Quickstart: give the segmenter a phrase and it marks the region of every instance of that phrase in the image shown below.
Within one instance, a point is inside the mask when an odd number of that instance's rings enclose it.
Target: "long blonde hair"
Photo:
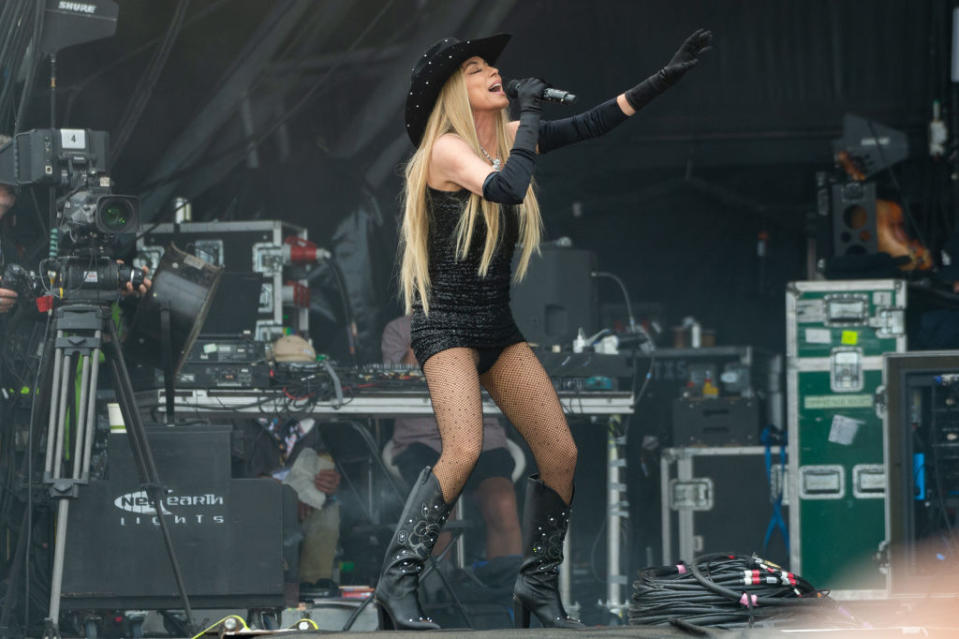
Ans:
[[[451,132],[457,134],[479,155],[481,150],[471,109],[464,74],[458,69],[446,82],[429,117],[423,138],[405,170],[405,209],[400,240],[402,254],[400,281],[406,312],[411,312],[413,303],[418,295],[424,311],[428,314],[431,285],[428,266],[429,260],[428,246],[429,226],[427,206],[428,170],[434,144],[441,135]],[[476,218],[481,212],[486,225],[486,240],[477,273],[484,278],[498,246],[500,218],[498,204],[486,200],[474,193],[470,196],[458,223],[456,233],[456,252],[458,259],[465,259],[471,246]],[[539,251],[542,223],[539,205],[531,183],[519,208],[519,241],[523,247],[513,281],[521,281],[526,274],[531,253]],[[496,122],[496,153],[504,162],[508,159],[511,141],[507,128],[508,120],[505,108]]]

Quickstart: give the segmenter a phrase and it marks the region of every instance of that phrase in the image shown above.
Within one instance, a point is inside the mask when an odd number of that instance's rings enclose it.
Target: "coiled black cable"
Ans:
[[[837,623],[850,623],[849,613],[842,613],[826,592],[817,589],[807,581],[771,562],[754,555],[749,557],[726,554],[699,556],[692,565],[681,562],[676,565],[643,569],[634,583],[628,614],[630,625],[667,625],[731,627],[777,624],[796,619],[800,613],[812,609],[817,611],[838,612]]]

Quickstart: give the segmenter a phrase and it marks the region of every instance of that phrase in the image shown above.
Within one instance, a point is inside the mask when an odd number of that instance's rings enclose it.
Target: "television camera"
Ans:
[[[136,290],[143,282],[144,272],[117,261],[112,255],[119,234],[136,231],[139,223],[138,200],[134,196],[114,194],[107,170],[108,132],[80,129],[37,129],[18,134],[0,150],[0,183],[12,186],[43,185],[50,187],[56,200],[56,223],[50,234],[50,257],[40,264],[39,273],[30,272],[16,264],[8,264],[2,274],[2,285],[28,297],[44,291],[57,297],[99,303],[111,301],[129,281]]]

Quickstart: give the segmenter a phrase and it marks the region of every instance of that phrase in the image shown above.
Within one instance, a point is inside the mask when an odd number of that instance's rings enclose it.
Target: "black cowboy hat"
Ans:
[[[461,41],[450,36],[431,45],[412,69],[410,90],[407,97],[405,117],[407,132],[414,146],[418,146],[424,134],[427,122],[441,90],[446,81],[459,67],[462,62],[474,56],[479,56],[490,64],[494,63],[511,37],[509,34],[498,34],[484,38]]]

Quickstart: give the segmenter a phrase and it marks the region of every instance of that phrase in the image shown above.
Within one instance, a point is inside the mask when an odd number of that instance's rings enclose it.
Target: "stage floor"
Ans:
[[[902,637],[924,637],[959,638],[959,593],[917,597],[901,597],[897,599],[837,602],[828,615],[825,610],[815,611],[781,626],[728,629],[690,627],[686,628],[662,626],[604,626],[588,627],[582,630],[567,630],[538,628],[522,629],[503,628],[484,630],[452,628],[426,632],[398,631],[375,631],[385,637],[447,639],[488,639],[567,638],[586,639],[707,637],[757,639],[777,637],[854,637],[864,639]],[[304,632],[287,630],[270,632],[253,630],[240,633],[224,633],[224,637],[278,636],[287,638],[324,636],[339,637],[370,637],[371,630],[344,632],[321,630]]]
[[[773,624],[727,629],[692,626],[681,622],[670,626],[649,626],[627,625],[589,626],[581,630],[568,630],[540,628],[518,629],[507,627],[474,630],[462,627],[448,627],[434,631],[376,631],[376,609],[368,605],[358,617],[351,631],[340,631],[360,601],[326,600],[311,607],[285,610],[279,631],[249,628],[226,633],[221,622],[232,615],[235,628],[254,623],[252,618],[243,622],[248,611],[216,609],[194,610],[194,627],[208,628],[203,637],[277,637],[288,638],[325,636],[367,638],[374,632],[385,637],[447,639],[477,639],[570,638],[585,639],[709,637],[755,639],[778,637],[853,637],[865,639],[893,637],[938,637],[959,639],[959,592],[919,596],[903,596],[886,599],[828,601],[788,618],[780,618]],[[160,624],[158,612],[149,612],[141,629],[145,637],[179,637],[191,639],[189,635],[170,635],[174,628]],[[292,630],[298,623],[308,619],[320,628],[315,630]],[[77,637],[67,628],[61,628],[64,637]],[[102,636],[118,636],[116,629],[112,632],[104,630]],[[269,619],[256,617],[263,624]]]
[[[402,631],[377,631],[375,635],[399,639],[420,639],[425,636],[431,639],[463,639],[465,634],[471,639],[595,639],[633,638],[642,639],[669,639],[699,637],[758,639],[777,637],[785,638],[812,637],[852,637],[866,639],[900,638],[905,636],[947,638],[959,638],[959,625],[948,627],[916,626],[862,629],[844,628],[830,628],[752,629],[730,630],[704,629],[702,633],[688,632],[673,628],[659,627],[620,626],[588,628],[584,630],[564,630],[537,628],[518,630],[444,630],[424,632]],[[283,638],[342,637],[371,637],[371,632],[332,632],[328,631],[294,632],[285,631],[275,635]],[[227,634],[223,637],[271,636],[267,634]]]

